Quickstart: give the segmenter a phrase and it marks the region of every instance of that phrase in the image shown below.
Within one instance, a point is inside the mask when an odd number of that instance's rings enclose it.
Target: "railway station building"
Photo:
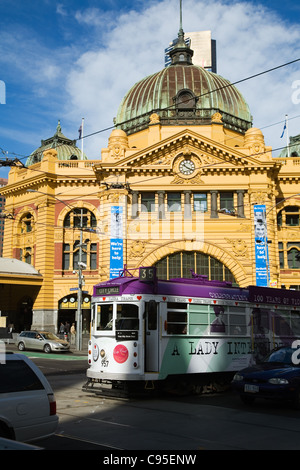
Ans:
[[[1,195],[6,198],[6,213],[11,216],[5,220],[3,257],[18,260],[33,266],[36,274],[42,277],[31,299],[26,300],[32,304],[32,328],[58,329],[60,322],[74,322],[77,307],[78,279],[79,267],[84,277],[82,298],[83,332],[89,329],[91,298],[94,285],[117,275],[124,267],[134,275],[140,266],[156,266],[159,278],[190,277],[192,273],[230,282],[241,287],[258,284],[277,288],[300,289],[300,197],[299,193],[300,159],[297,152],[288,157],[274,158],[261,130],[252,126],[251,112],[245,99],[235,86],[219,75],[193,64],[193,52],[185,42],[180,29],[177,43],[171,52],[171,65],[133,85],[120,104],[106,148],[100,149],[96,159],[83,155],[76,143],[63,134],[60,121],[53,136],[41,142],[41,146],[32,152],[24,167],[13,167],[9,173],[8,184],[1,189]],[[15,324],[21,314],[16,306],[5,305],[2,312]]]

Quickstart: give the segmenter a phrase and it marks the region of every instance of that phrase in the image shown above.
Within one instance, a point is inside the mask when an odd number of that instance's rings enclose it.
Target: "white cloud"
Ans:
[[[0,65],[14,66],[36,95],[44,99],[35,106],[42,106],[45,112],[49,110],[49,128],[53,118],[53,134],[60,118],[64,134],[71,138],[76,138],[81,119],[85,117],[85,133],[89,134],[111,126],[122,98],[132,85],[144,77],[162,69],[164,65],[164,48],[177,36],[179,27],[179,0],[154,0],[150,2],[142,2],[140,11],[104,11],[100,8],[84,8],[84,3],[75,11],[67,10],[61,2],[55,8],[60,21],[64,21],[63,33],[65,38],[73,34],[74,41],[60,46],[59,31],[54,29],[53,34],[57,34],[57,47],[54,51],[38,35],[37,31],[19,27],[12,32],[7,29],[0,33],[1,49]],[[219,0],[204,1],[194,0],[184,0],[183,5],[183,29],[187,31],[212,30],[212,36],[217,42],[217,57],[218,73],[233,82],[300,57],[300,32],[297,24],[287,24],[271,11],[255,2]],[[292,83],[300,77],[297,64],[236,85],[241,91],[249,105],[254,118],[254,125],[264,127],[284,119],[286,113],[291,116],[300,115],[300,105],[292,102]],[[85,152],[92,158],[100,158],[100,148],[107,145],[109,131],[84,140]],[[266,144],[276,147],[284,143],[280,139],[281,125],[265,129]],[[300,133],[296,118],[290,125],[290,136]],[[40,139],[50,136],[41,134]]]
[[[68,101],[68,117],[81,114],[85,117],[86,127],[91,133],[113,124],[113,119],[123,96],[135,82],[148,75],[156,72],[163,68],[164,47],[177,35],[179,27],[178,1],[164,1],[150,4],[140,12],[131,11],[120,16],[114,26],[111,22],[104,36],[102,33],[103,43],[96,50],[93,46],[80,57],[73,67],[67,79],[66,89],[70,97]],[[233,82],[282,64],[299,56],[299,30],[297,25],[286,24],[273,13],[256,3],[246,2],[230,3],[222,0],[208,2],[193,0],[184,1],[183,29],[187,31],[211,30],[213,38],[217,39],[217,51],[218,73]],[[251,80],[237,86],[242,92],[249,105],[254,118],[254,124],[263,127],[284,118],[285,113],[294,114],[300,112],[291,101],[292,83],[298,76],[297,67],[288,67]],[[77,20],[98,24],[103,20],[101,10],[82,10],[77,16]],[[107,143],[107,135],[102,138],[100,134],[91,146],[92,155]],[[267,145],[279,145],[283,142],[274,138],[277,131],[279,136],[281,131],[270,128],[267,132],[269,140]],[[88,138],[85,149],[89,149]]]

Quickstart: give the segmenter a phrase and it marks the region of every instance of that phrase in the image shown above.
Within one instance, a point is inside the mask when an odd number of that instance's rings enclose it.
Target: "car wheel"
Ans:
[[[44,347],[44,352],[46,353],[50,353],[51,352],[51,348],[49,344],[46,344]]]
[[[14,439],[14,435],[13,437],[12,433],[8,427],[5,423],[0,422],[0,437],[3,438],[10,439]]]
[[[20,351],[24,351],[25,349],[25,344],[23,342],[19,342],[18,344],[18,348]]]
[[[243,403],[247,405],[252,405],[254,403],[255,399],[255,397],[249,395],[241,394],[240,397]]]

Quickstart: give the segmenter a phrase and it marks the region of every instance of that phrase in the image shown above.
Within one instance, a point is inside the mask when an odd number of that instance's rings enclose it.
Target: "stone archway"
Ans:
[[[204,242],[182,241],[174,241],[176,242],[171,242],[154,250],[142,259],[138,266],[150,266],[154,265],[163,258],[177,252],[190,252],[194,251],[212,256],[230,270],[235,279],[237,284],[241,287],[247,287],[247,276],[244,267],[232,255],[232,254],[221,248],[216,245]]]

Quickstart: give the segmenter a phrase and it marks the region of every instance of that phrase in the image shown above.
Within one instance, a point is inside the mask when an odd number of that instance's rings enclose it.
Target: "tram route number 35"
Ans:
[[[156,278],[156,268],[154,267],[141,267],[143,268],[139,268],[139,280],[142,281],[146,281],[150,282],[155,280]]]

